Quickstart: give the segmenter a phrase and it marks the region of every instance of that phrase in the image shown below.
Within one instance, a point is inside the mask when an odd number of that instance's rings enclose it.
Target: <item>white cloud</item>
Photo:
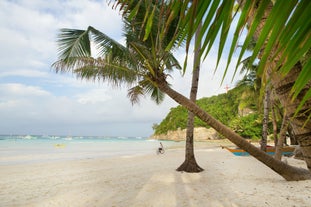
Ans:
[[[8,84],[0,84],[0,94],[2,94],[2,98],[7,96],[8,97],[18,97],[16,98],[23,97],[35,97],[33,96],[39,97],[37,96],[44,98],[42,97],[50,94],[50,93],[40,88],[34,86],[30,86],[24,85],[17,83],[10,83]]]
[[[92,89],[83,94],[80,94],[76,95],[77,101],[82,104],[93,104],[104,103],[108,100],[110,100],[113,98],[109,95],[108,94],[106,89]]]
[[[42,78],[44,77],[48,77],[48,73],[44,71],[35,70],[27,69],[21,69],[19,70],[4,70],[4,71],[0,73],[0,77],[15,76],[32,77],[38,77]]]

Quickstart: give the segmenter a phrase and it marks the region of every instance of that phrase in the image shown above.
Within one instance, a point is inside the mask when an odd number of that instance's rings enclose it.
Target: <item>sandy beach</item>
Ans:
[[[217,142],[210,144],[196,144],[196,158],[201,167],[205,169],[202,173],[194,174],[176,172],[175,170],[182,162],[184,158],[184,150],[180,148],[167,150],[165,154],[161,155],[152,154],[146,155],[88,159],[39,163],[34,163],[0,166],[0,207],[20,206],[43,207],[67,207],[82,207],[95,206],[102,207],[155,206],[159,207],[218,206],[243,206],[247,207],[258,206],[307,207],[311,206],[311,181],[288,182],[252,157],[236,157],[223,148]],[[305,168],[304,162],[288,158],[288,163]]]

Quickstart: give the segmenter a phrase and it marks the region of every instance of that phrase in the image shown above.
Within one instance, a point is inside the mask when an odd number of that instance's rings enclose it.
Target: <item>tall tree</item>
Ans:
[[[263,102],[264,109],[263,112],[263,122],[262,133],[262,137],[260,143],[261,149],[262,151],[266,151],[267,144],[268,128],[269,116],[270,98],[270,87],[268,83],[265,88],[265,90]]]
[[[286,139],[286,134],[288,127],[288,123],[289,121],[287,117],[286,112],[285,112],[283,116],[282,126],[281,127],[280,131],[280,135],[277,141],[277,143],[275,149],[275,156],[274,154],[275,159],[281,160],[282,156],[282,148],[284,143]]]
[[[194,119],[195,115],[190,111],[188,113],[187,125],[186,134],[185,161],[177,168],[177,171],[194,172],[199,172],[203,171],[203,167],[202,169],[197,163],[194,152]],[[192,81],[190,93],[190,100],[196,103],[197,97],[198,85],[199,81],[200,67],[200,59],[201,40],[199,36],[201,30],[202,24],[200,24],[197,30],[195,38],[194,55],[193,70],[192,77]]]
[[[277,99],[276,99],[274,94],[274,90],[272,90],[271,93],[271,109],[272,119],[273,131],[274,145],[277,146],[278,140],[278,121],[277,116],[278,118],[277,113],[278,103],[279,103]]]
[[[180,40],[181,42],[185,30],[180,25],[178,16],[183,17],[184,13],[173,11],[170,2],[165,2],[162,6],[159,2],[139,1],[132,5],[133,1],[120,1],[124,14],[126,22],[132,28],[126,36],[127,44],[125,48],[97,30],[91,27],[86,30],[73,30],[69,29],[61,30],[59,37],[59,60],[53,65],[56,71],[71,71],[80,77],[86,79],[108,81],[116,85],[120,85],[126,83],[131,85],[136,84],[136,86],[130,89],[130,97],[132,101],[136,101],[138,96],[148,92],[155,96],[158,102],[161,100],[160,91],[168,95],[177,102],[182,105],[235,144],[248,152],[257,159],[262,162],[287,180],[296,180],[311,179],[311,173],[303,169],[290,166],[273,158],[249,143],[240,136],[224,125],[215,119],[189,99],[172,89],[168,81],[169,73],[174,67],[180,68],[176,60],[169,51],[170,48],[175,48]],[[90,50],[90,39],[91,37],[101,53],[101,57],[96,59],[91,57]],[[139,17],[140,15],[147,16],[146,23],[137,21],[135,22],[134,16]],[[180,1],[174,1],[174,5],[178,7]],[[228,13],[224,16],[231,18]],[[173,21],[178,18],[178,23]],[[197,11],[190,9],[186,11]],[[150,12],[146,12],[146,7]],[[146,18],[136,18],[141,20]],[[174,33],[174,37],[169,35]],[[220,1],[224,3],[228,1]]]

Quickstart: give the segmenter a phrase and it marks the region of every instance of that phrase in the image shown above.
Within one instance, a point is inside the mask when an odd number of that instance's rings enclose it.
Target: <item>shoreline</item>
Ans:
[[[238,157],[233,155],[214,142],[208,144],[196,143],[195,153],[198,164],[206,170],[200,173],[182,173],[174,170],[184,161],[184,151],[182,147],[169,149],[162,155],[153,154],[86,159],[45,163],[21,164],[13,166],[0,166],[0,206],[31,206],[35,207],[47,206],[51,207],[62,206],[100,206],[115,206],[120,207],[135,206],[173,206],[183,207],[194,206],[255,206],[285,206],[311,206],[311,181],[288,182],[252,157]],[[289,158],[288,163],[301,167],[305,167],[303,162]]]

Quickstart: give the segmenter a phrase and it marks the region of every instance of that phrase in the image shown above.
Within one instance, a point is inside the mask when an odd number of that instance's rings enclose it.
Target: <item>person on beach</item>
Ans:
[[[157,154],[163,154],[164,152],[164,148],[161,142],[160,141],[160,146],[157,151]]]

